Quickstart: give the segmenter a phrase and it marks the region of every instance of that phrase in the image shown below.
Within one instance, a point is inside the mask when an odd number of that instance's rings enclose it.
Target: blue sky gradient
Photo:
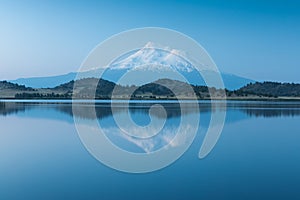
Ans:
[[[21,77],[44,76],[62,74],[77,70],[84,59],[93,48],[99,43],[112,35],[129,29],[150,26],[170,28],[188,35],[196,40],[209,52],[221,71],[227,72],[258,80],[267,80],[291,82],[300,82],[299,76],[300,68],[300,1],[284,0],[269,1],[265,0],[247,0],[243,1],[235,0],[222,1],[218,0],[202,1],[102,1],[61,1],[57,0],[49,1],[0,1],[0,79],[13,79]]]

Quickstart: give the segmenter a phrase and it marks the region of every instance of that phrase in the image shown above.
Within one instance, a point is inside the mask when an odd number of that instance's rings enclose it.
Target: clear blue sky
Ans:
[[[300,82],[300,1],[282,0],[267,1],[263,0],[232,0],[222,1],[218,0],[192,1],[106,1],[66,1],[62,0],[42,1],[0,1],[0,79],[12,79],[20,77],[42,76],[53,75],[76,71],[85,57],[97,44],[113,34],[129,29],[148,26],[154,26],[170,28],[184,33],[195,39],[209,52],[221,71],[227,72],[258,80],[269,80],[295,82]]]

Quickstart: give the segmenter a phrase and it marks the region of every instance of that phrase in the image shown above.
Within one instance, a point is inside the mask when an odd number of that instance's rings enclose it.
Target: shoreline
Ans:
[[[136,103],[141,102],[170,102],[170,103],[174,102],[174,103],[179,101],[188,102],[196,102],[194,101],[201,102],[205,102],[210,101],[215,102],[219,101],[223,102],[230,101],[243,102],[248,101],[259,102],[257,101],[274,102],[300,102],[300,97],[285,97],[271,98],[267,97],[255,98],[250,98],[240,97],[238,98],[234,97],[230,97],[228,98],[216,98],[212,99],[208,98],[199,99],[185,98],[181,98],[177,99],[173,98],[141,98],[127,99],[123,98],[107,99],[81,99],[59,98],[55,98],[27,99],[5,98],[0,98],[0,102],[18,102],[23,103],[21,102],[27,103],[25,102],[32,103],[36,102],[47,103],[73,103],[71,102],[78,103],[90,103],[94,102],[97,103],[122,102],[127,102],[127,101]]]

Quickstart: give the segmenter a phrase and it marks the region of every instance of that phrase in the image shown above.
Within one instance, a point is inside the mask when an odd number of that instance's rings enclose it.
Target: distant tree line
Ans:
[[[244,94],[251,95],[255,95],[273,97],[277,97],[281,96],[286,97],[300,97],[300,84],[290,83],[269,82],[268,82],[258,82],[254,83],[250,83],[243,87],[238,90],[234,91],[235,92],[240,95]]]
[[[61,94],[49,93],[45,94],[39,93],[17,93],[15,96],[16,99],[68,99],[73,97],[71,95],[66,93],[67,94]]]
[[[110,99],[114,90],[114,97],[121,98],[141,99],[145,98],[152,99],[170,98],[173,99],[178,95],[182,97],[189,97],[192,95],[187,93],[187,88],[190,86],[193,88],[194,92],[199,99],[209,99],[211,92],[215,98],[222,94],[222,90],[214,88],[209,88],[206,86],[202,86],[189,85],[183,82],[167,79],[161,79],[155,82],[146,84],[141,86],[122,86],[106,80],[93,78],[84,79],[73,81],[63,84],[54,88],[42,89],[35,89],[22,86],[4,81],[0,81],[0,93],[9,90],[15,90],[15,99],[71,99],[72,97],[86,99],[94,98],[99,99]],[[227,97],[274,97],[272,98],[281,97],[300,97],[300,84],[290,83],[266,82],[258,82],[254,83],[250,83],[240,89],[232,91],[225,89]],[[76,91],[73,89],[76,82]],[[96,85],[96,88],[91,87],[91,85]],[[175,95],[172,91],[177,91]]]

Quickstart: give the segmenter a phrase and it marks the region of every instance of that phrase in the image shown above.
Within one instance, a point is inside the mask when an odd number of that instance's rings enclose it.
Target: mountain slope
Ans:
[[[10,81],[12,83],[23,85],[27,87],[38,88],[52,88],[71,81],[75,79],[77,73],[74,72],[63,75],[57,76],[42,77],[22,78]],[[225,73],[221,73],[225,87],[226,88],[231,90],[235,90],[240,88],[250,83],[254,83],[255,81],[251,79],[245,78],[231,74]],[[127,70],[126,69],[122,70],[116,70],[110,69],[105,71],[103,78],[104,79],[114,82],[117,82]],[[183,74],[190,83],[194,85],[206,85],[201,75],[197,72]],[[159,72],[150,72],[148,71],[147,75],[149,83],[154,81],[160,78],[167,78],[163,76],[159,78]],[[124,83],[124,85],[140,85],[145,84],[145,80],[134,80],[134,72],[132,72],[131,75],[132,78],[128,78],[136,81],[135,82],[129,81]],[[82,78],[95,77],[93,72],[88,73],[84,72],[80,72],[79,75]],[[208,72],[202,72],[205,74],[213,73],[215,72],[206,71]],[[137,75],[140,72],[136,72]],[[173,78],[170,75],[169,78]]]
[[[29,92],[36,91],[32,88],[26,87],[24,85],[20,85],[12,83],[5,81],[0,81],[0,90],[1,98],[14,98],[16,93],[25,92]]]
[[[203,75],[214,82],[214,79],[217,79],[218,75],[216,71],[210,69],[203,63],[197,64],[201,69],[201,74],[185,58],[185,53],[178,50],[166,48],[158,49],[154,47],[153,43],[149,42],[142,49],[132,52],[115,60],[104,72],[104,68],[99,68],[84,72],[79,72],[78,75],[79,79],[86,78],[98,78],[99,73],[103,73],[102,78],[117,83],[121,79],[120,85],[138,85],[138,86],[156,81],[156,80],[165,78],[182,81],[182,75],[188,83],[195,85],[207,85],[202,77]],[[13,80],[11,82],[25,85],[29,87],[40,88],[51,88],[75,79],[76,73],[72,72],[64,75],[46,77],[24,78]],[[238,89],[243,86],[254,81],[253,80],[226,73],[221,73],[224,82],[225,88],[232,90]]]
[[[72,72],[67,74],[62,75],[45,77],[37,77],[25,78],[21,78],[14,80],[9,81],[12,83],[14,83],[27,86],[27,87],[38,88],[51,88],[57,86],[61,84],[66,83],[75,79],[76,75],[76,73]]]

